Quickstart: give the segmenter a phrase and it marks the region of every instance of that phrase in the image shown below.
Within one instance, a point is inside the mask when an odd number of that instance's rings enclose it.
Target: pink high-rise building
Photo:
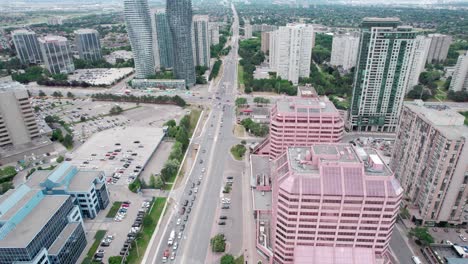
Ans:
[[[349,144],[314,144],[310,147],[290,147],[272,162],[272,211],[271,236],[273,252],[272,263],[377,263],[376,259],[383,259],[386,255],[402,196],[403,190],[391,171],[373,149],[357,148]],[[349,256],[346,262],[341,261],[344,256]],[[307,259],[313,262],[303,262]]]
[[[287,98],[278,100],[271,110],[270,115],[270,133],[269,137],[260,147],[259,153],[264,154],[269,154],[271,158],[276,158],[285,151],[287,147],[294,146],[310,146],[317,143],[337,143],[342,139],[344,131],[344,120],[332,102],[329,101],[327,97],[320,97],[316,96],[314,91],[306,90],[302,90],[300,97]]]

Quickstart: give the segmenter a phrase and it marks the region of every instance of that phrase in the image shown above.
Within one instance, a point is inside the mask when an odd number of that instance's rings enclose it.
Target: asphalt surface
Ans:
[[[238,22],[237,14],[234,9],[235,21],[233,25],[232,50],[224,59],[223,63],[224,67],[220,80],[214,89],[211,101],[205,102],[212,106],[200,137],[194,139],[193,143],[200,145],[197,159],[185,183],[182,191],[175,192],[177,197],[173,197],[176,202],[169,210],[170,220],[166,226],[160,226],[164,229],[162,237],[158,243],[154,243],[152,248],[147,249],[158,253],[149,255],[146,263],[162,263],[163,254],[166,249],[177,252],[175,260],[169,260],[168,263],[191,263],[196,264],[209,263],[215,259],[207,259],[207,254],[209,250],[210,239],[213,232],[218,232],[215,227],[220,213],[219,208],[226,175],[229,171],[225,164],[232,162],[229,152],[231,146],[239,141],[232,134],[235,121],[235,111],[234,102],[236,94],[237,76]],[[179,246],[177,251],[168,246],[168,238],[173,229],[178,236],[179,232],[183,232],[181,239],[176,239]],[[239,236],[233,244],[237,251],[241,250],[242,236],[240,230],[242,230],[242,218],[235,222],[238,229]],[[193,201],[193,206],[187,206],[184,214],[180,215],[180,210],[183,206],[185,200]],[[193,191],[192,183],[196,183],[200,178],[202,183],[198,187],[198,193],[188,194]],[[181,217],[181,224],[177,226],[177,220]],[[228,227],[235,224],[228,221]],[[188,214],[188,222],[183,220]],[[188,208],[191,208],[191,213],[187,213]],[[185,224],[184,230],[180,227]]]
[[[399,228],[397,224],[395,224],[395,225],[392,236],[390,242],[390,247],[393,252],[394,255],[399,262],[397,263],[412,263],[412,261],[411,257],[414,255],[408,245],[406,239],[407,241],[406,235],[405,238],[399,229]]]

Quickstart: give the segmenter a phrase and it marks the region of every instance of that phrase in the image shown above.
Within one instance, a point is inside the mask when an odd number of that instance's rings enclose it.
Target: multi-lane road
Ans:
[[[232,133],[235,120],[235,113],[234,102],[237,91],[237,60],[238,38],[238,18],[234,7],[232,7],[234,13],[233,34],[231,41],[232,51],[223,59],[223,71],[210,99],[209,106],[210,110],[207,115],[202,132],[198,138],[194,138],[192,142],[199,145],[197,157],[189,175],[184,181],[184,186],[173,192],[174,205],[169,208],[169,220],[165,226],[159,226],[163,229],[161,238],[148,249],[155,254],[150,254],[145,263],[161,263],[164,252],[167,249],[174,251],[167,243],[171,232],[175,231],[178,244],[175,261],[168,260],[173,263],[188,263],[199,264],[212,262],[208,256],[211,235],[220,213],[220,206],[223,184],[225,180],[225,171],[229,169],[225,166],[230,162],[229,150],[232,145],[238,142]],[[240,229],[238,241],[236,246],[240,249],[242,229],[242,220],[235,222]],[[180,210],[185,206],[185,212],[181,215]],[[186,199],[190,205],[184,206]],[[179,233],[182,233],[181,238],[177,239]],[[194,192],[194,188],[198,188],[198,193]],[[188,220],[183,220],[188,214]],[[179,224],[177,219],[181,219]]]

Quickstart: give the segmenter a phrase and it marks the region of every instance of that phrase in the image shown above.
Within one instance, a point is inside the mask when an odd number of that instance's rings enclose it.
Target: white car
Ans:
[[[202,171],[203,174],[206,170],[205,168],[202,168],[201,172]]]
[[[198,192],[198,187],[194,188],[193,192],[196,193]]]
[[[467,240],[466,236],[465,238],[461,233],[459,236],[459,237],[461,240],[466,242]]]
[[[181,224],[181,220],[179,217],[176,222],[176,225],[180,225]]]
[[[172,252],[171,255],[170,259],[173,260],[175,259],[175,252]]]
[[[178,244],[179,243],[175,242],[174,241],[173,250],[176,250],[178,248]]]
[[[180,239],[182,238],[182,232],[179,232],[177,238]]]

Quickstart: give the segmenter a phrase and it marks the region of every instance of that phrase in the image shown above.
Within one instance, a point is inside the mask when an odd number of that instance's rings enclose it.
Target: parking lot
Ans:
[[[435,243],[441,243],[449,244],[451,243],[466,246],[468,246],[468,230],[461,228],[456,228],[428,227],[429,231],[432,236],[433,236]]]
[[[162,128],[140,127],[118,127],[95,134],[88,140],[76,151],[66,156],[66,160],[84,170],[89,169],[98,169],[104,171],[107,178],[106,180],[108,184],[127,185],[133,181],[141,172],[149,159],[160,143],[164,135]]]
[[[107,230],[106,235],[112,235],[113,239],[108,246],[99,246],[97,250],[104,249],[104,256],[102,260],[104,263],[108,263],[108,258],[111,256],[118,256],[128,238],[128,234],[131,230],[138,216],[139,211],[142,209],[142,204],[151,199],[148,197],[143,197],[137,194],[131,193],[128,189],[123,186],[117,187],[111,193],[111,201],[130,201],[125,217],[120,221],[115,221],[111,218],[106,218],[106,215],[112,205],[112,202],[104,212],[100,213],[96,219],[90,220],[85,220],[85,229],[87,230],[88,242],[88,246],[94,242],[93,239],[95,233],[99,230]],[[86,253],[88,249],[84,252]]]

